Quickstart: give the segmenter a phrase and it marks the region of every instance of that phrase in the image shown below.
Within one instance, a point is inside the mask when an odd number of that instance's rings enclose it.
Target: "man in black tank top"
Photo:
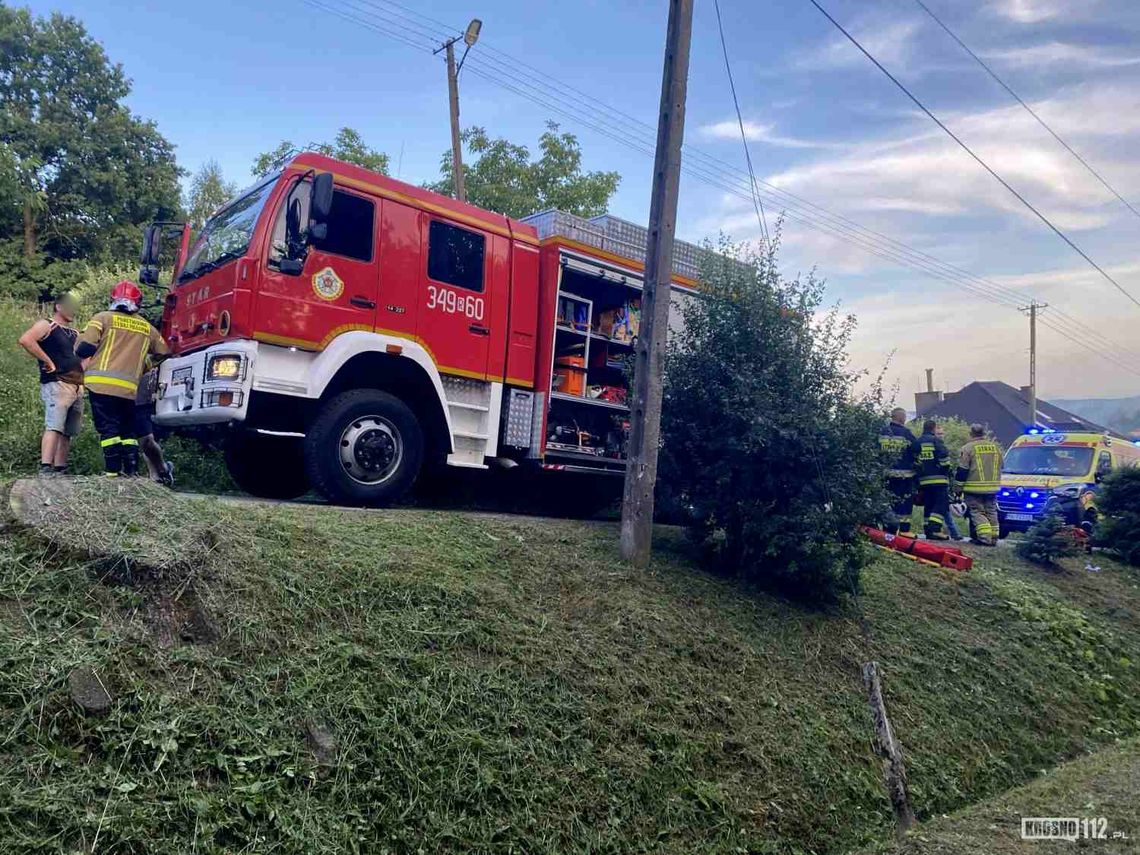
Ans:
[[[39,362],[41,395],[45,408],[45,429],[41,442],[41,473],[61,473],[66,471],[71,439],[78,434],[82,423],[84,391],[83,386],[83,364],[74,351],[78,331],[71,327],[78,309],[75,299],[65,292],[55,301],[52,319],[38,320],[19,338],[20,345]]]

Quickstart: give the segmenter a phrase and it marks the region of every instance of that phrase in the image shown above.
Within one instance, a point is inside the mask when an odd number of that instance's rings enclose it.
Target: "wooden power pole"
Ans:
[[[668,329],[674,236],[678,198],[694,0],[670,0],[651,200],[641,323],[635,348],[634,385],[628,459],[624,487],[620,543],[622,557],[637,566],[646,566],[650,555],[662,401],[662,371]]]
[[[459,104],[457,74],[454,50],[454,40],[450,40],[445,46],[449,91],[449,101],[452,151],[453,183],[456,199],[460,201],[466,201],[464,173],[462,167],[462,159],[459,120]]]
[[[449,105],[454,196],[458,201],[466,201],[465,186],[465,178],[462,166],[461,137],[459,123],[458,75],[461,70],[468,51],[475,45],[481,32],[482,22],[478,19],[472,19],[463,35],[451,38],[433,53],[438,54],[440,50],[445,51],[449,93]],[[457,66],[454,51],[454,44],[462,39],[467,47]]]
[[[1038,311],[1048,307],[1048,305],[1032,300],[1028,307],[1022,307],[1022,311],[1028,314],[1030,322],[1029,405],[1028,409],[1029,417],[1028,425],[1033,428],[1037,423],[1037,395],[1036,372],[1036,324]]]

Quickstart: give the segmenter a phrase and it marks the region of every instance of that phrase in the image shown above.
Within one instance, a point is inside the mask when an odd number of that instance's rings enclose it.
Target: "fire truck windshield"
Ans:
[[[227,261],[239,257],[248,248],[254,226],[279,176],[274,176],[226,205],[207,221],[190,250],[188,258],[179,277],[179,282],[186,282],[216,268]]]
[[[1048,446],[1018,446],[1010,450],[1006,457],[1003,472],[1007,474],[1030,475],[1081,476],[1088,472],[1092,461],[1093,452],[1092,448],[1083,448]]]

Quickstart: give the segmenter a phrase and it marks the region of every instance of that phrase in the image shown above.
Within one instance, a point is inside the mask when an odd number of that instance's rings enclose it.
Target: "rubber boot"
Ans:
[[[134,477],[138,475],[139,461],[139,450],[137,444],[129,444],[125,441],[122,447],[122,475],[125,477]]]
[[[102,450],[104,459],[105,475],[109,477],[119,477],[122,470],[122,448],[119,440],[109,444],[103,445]]]

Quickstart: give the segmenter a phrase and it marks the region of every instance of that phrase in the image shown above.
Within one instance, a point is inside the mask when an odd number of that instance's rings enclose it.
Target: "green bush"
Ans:
[[[24,301],[46,301],[59,292],[72,289],[84,280],[90,272],[87,264],[82,261],[59,261],[39,253],[32,260],[24,259],[21,240],[0,240],[0,298],[11,298]]]
[[[718,568],[804,599],[829,602],[857,587],[859,570],[868,558],[857,534],[858,523],[877,517],[885,506],[877,440],[882,406],[877,393],[864,400],[851,397],[854,376],[845,371],[847,345],[855,321],[832,310],[817,321],[823,290],[816,279],[784,281],[777,271],[775,253],[743,263],[733,259],[734,249],[724,243],[717,254],[710,252],[702,276],[704,294],[681,305],[685,326],[672,337],[666,361],[662,431],[662,492],[690,511],[690,529],[707,547]]]
[[[1026,560],[1044,566],[1054,566],[1059,558],[1075,555],[1078,549],[1071,527],[1066,524],[1060,515],[1049,513],[1026,532],[1025,536],[1018,540],[1016,547],[1017,555]]]
[[[1102,514],[1101,523],[1096,532],[1096,539],[1098,544],[1112,551],[1131,564],[1140,566],[1140,468],[1118,469],[1106,479],[1098,498],[1098,507]]]

